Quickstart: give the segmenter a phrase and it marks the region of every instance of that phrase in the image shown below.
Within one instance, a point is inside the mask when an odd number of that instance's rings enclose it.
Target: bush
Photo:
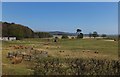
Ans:
[[[66,35],[62,35],[62,39],[67,39],[69,37]]]
[[[55,38],[56,39],[58,39],[57,35]]]
[[[76,37],[79,38],[83,38],[83,33],[81,33]]]
[[[119,71],[120,61],[116,60],[108,60],[104,59],[102,60],[92,59],[94,58],[88,59],[83,59],[79,58],[78,60],[78,58],[76,59],[69,58],[65,59],[55,58],[43,59],[43,58],[39,60],[38,58],[38,62],[33,65],[34,75],[120,75],[118,69]]]
[[[59,37],[55,37],[54,42],[57,42],[58,38]]]
[[[75,37],[71,37],[71,39],[75,39]]]
[[[53,37],[50,33],[46,32],[35,32],[36,36],[37,34],[39,38],[46,38]]]

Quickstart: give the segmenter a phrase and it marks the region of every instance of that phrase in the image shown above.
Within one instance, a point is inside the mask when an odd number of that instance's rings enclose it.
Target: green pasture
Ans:
[[[61,58],[93,58],[104,59],[104,58],[109,60],[110,59],[118,59],[118,42],[116,41],[107,41],[103,39],[58,39],[57,42],[52,42],[55,40],[53,39],[37,39],[39,38],[35,39],[31,38],[32,39],[25,39],[13,41],[3,41],[2,46],[2,58],[3,74],[14,74],[19,75],[17,74],[23,75],[27,74],[27,75],[32,73],[32,70],[29,69],[29,65],[33,62],[29,62],[23,61],[22,63],[18,64],[15,65],[11,64],[10,60],[6,58],[7,52],[10,51],[17,51],[19,50],[11,49],[9,46],[19,45],[32,47],[36,50],[43,50],[48,52],[48,56],[49,55],[54,58],[58,57]],[[26,51],[21,49],[20,49],[19,51]],[[98,54],[96,54],[93,52],[98,52]],[[60,51],[64,51],[65,52],[60,52]]]

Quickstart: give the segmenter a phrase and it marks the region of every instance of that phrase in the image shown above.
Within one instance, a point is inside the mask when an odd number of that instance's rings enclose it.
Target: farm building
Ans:
[[[0,37],[0,40],[9,41],[17,40],[16,39],[16,37]]]

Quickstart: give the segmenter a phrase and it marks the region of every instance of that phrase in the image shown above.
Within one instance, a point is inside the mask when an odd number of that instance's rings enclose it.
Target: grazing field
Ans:
[[[103,39],[60,39],[56,42],[52,41],[55,39],[37,39],[33,38],[35,39],[27,39],[12,41],[3,41],[2,57],[3,63],[2,62],[3,70],[3,75],[33,75],[33,74],[37,75],[41,74],[46,75],[82,75],[82,74],[86,75],[111,74],[118,74],[118,71],[117,66],[119,65],[118,56],[118,42],[116,41],[107,41]],[[17,62],[19,61],[15,58],[7,58],[7,56],[9,52],[12,53],[23,54],[24,54],[24,57],[21,62]],[[95,71],[98,70],[99,68],[99,71]]]

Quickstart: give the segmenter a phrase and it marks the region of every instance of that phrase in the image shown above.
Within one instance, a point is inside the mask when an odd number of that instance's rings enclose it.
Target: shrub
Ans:
[[[58,39],[57,35],[55,38],[56,39]]]
[[[76,39],[73,37],[71,37],[71,39]]]
[[[66,35],[62,35],[62,39],[67,39],[69,37]]]
[[[83,38],[83,33],[81,33],[76,37],[79,38]]]
[[[37,64],[36,62],[37,65],[32,66],[34,67],[33,71],[34,69],[34,74],[37,75],[43,75],[41,74],[46,75],[119,75],[119,71],[117,70],[120,68],[118,68],[120,64],[120,61],[118,60],[110,60],[110,61],[105,59],[101,60],[93,59],[94,58],[88,59],[84,59],[78,58],[80,59],[76,58],[75,59],[71,58],[63,59],[57,58],[51,58],[47,59],[42,59],[38,60]]]

